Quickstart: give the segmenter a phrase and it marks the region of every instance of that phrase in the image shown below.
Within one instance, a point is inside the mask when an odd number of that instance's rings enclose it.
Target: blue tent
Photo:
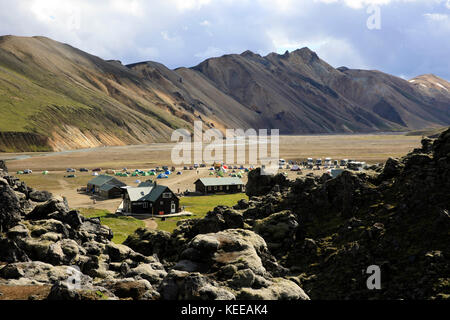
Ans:
[[[169,171],[168,169],[165,173],[166,175],[170,175],[171,173],[170,169]]]
[[[157,178],[160,179],[168,178],[169,177],[165,174],[162,174],[162,173],[158,175]]]

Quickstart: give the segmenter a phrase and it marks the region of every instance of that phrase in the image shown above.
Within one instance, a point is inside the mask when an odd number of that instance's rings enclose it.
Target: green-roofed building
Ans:
[[[126,184],[119,180],[111,176],[105,175],[101,175],[94,178],[88,182],[86,191],[89,193],[98,195],[103,198],[108,199],[120,198],[122,195],[122,187],[126,187]]]
[[[236,177],[230,177],[224,178],[204,178],[198,179],[195,183],[196,192],[204,194],[227,193],[239,193],[244,191],[244,185],[241,179]]]
[[[143,214],[164,215],[178,213],[179,211],[179,199],[167,186],[159,185],[156,182],[151,184],[148,181],[135,188],[132,187],[124,188],[125,192],[123,194],[123,208],[126,213],[139,214]]]
[[[154,184],[152,180],[151,179],[140,183],[138,186],[139,187],[152,187]]]

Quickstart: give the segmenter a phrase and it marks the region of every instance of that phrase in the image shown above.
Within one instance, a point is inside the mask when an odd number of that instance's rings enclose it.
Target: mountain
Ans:
[[[250,51],[209,59],[192,68],[180,68],[171,70],[156,62],[143,62],[125,66],[118,60],[107,61],[72,47],[44,37],[26,37],[4,36],[0,38],[0,151],[44,151],[94,147],[105,145],[141,144],[168,141],[173,130],[179,128],[191,128],[194,120],[202,120],[207,128],[216,128],[222,131],[226,128],[278,128],[282,134],[328,133],[390,131],[402,131],[450,124],[450,102],[449,83],[432,75],[424,76],[408,81],[376,71],[352,70],[343,67],[335,69],[306,48],[280,55],[273,53],[263,57]]]
[[[303,48],[283,55],[272,53],[264,57],[247,51],[240,55],[229,55],[208,60],[193,68],[208,77],[223,91],[229,94],[246,106],[266,116],[272,125],[281,127],[283,132],[292,133],[356,132],[387,130],[401,130],[434,126],[438,124],[448,124],[450,120],[450,93],[436,95],[432,92],[426,92],[417,89],[415,85],[403,79],[377,71],[353,70],[343,67],[336,69],[319,58],[317,54],[307,48]]]

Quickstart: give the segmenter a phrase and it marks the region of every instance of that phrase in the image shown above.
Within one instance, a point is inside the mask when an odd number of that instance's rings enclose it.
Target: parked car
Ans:
[[[73,172],[71,173],[76,172],[76,170],[72,168],[68,168],[67,167],[66,172],[70,173],[68,172]]]
[[[185,166],[184,165],[183,170],[188,170],[188,168],[189,167]]]
[[[95,172],[100,172],[103,170],[100,168],[96,168],[91,171]]]
[[[66,178],[76,178],[76,175],[70,174],[72,175],[63,176]]]
[[[28,169],[27,169],[23,171],[23,174],[32,174],[32,170]]]
[[[80,168],[79,171],[82,172],[87,172],[90,171],[86,168]]]

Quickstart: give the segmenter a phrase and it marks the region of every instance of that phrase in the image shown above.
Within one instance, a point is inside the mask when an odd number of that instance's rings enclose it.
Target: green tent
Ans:
[[[44,175],[48,175],[49,173],[49,171],[43,171],[42,174]]]
[[[155,172],[151,171],[152,172],[149,172],[150,177],[151,176],[155,176],[156,175]]]
[[[17,171],[18,176],[19,175],[23,175],[25,173],[22,171]]]

